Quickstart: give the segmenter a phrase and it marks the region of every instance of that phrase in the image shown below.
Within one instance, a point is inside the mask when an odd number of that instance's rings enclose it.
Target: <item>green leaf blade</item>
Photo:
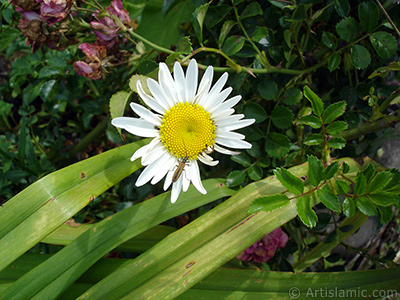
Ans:
[[[296,205],[297,205],[297,211],[300,218],[303,223],[310,228],[311,228],[315,227],[318,220],[318,218],[314,210],[312,209],[311,204],[311,197],[307,195],[308,196],[303,196],[299,198]]]
[[[347,105],[346,101],[342,101],[331,104],[327,107],[322,115],[322,120],[324,124],[328,124],[330,123],[339,117],[345,112],[346,106]]]
[[[312,109],[315,115],[319,116],[323,113],[324,107],[324,105],[322,101],[308,86],[304,86],[304,88],[303,92],[305,97],[310,101],[312,105]]]
[[[322,203],[328,208],[336,212],[340,212],[342,209],[338,198],[332,191],[328,190],[320,189],[322,190],[317,190],[317,194]]]
[[[252,214],[257,212],[260,211],[264,211],[268,212],[284,206],[288,204],[289,204],[290,200],[289,199],[286,195],[281,194],[277,194],[275,195],[261,197],[253,201],[248,210],[248,214]]]
[[[301,195],[303,193],[304,187],[303,181],[299,178],[298,178],[291,173],[285,169],[279,168],[278,168],[273,171],[275,175],[282,185],[286,187],[289,191],[297,195]]]
[[[317,157],[310,155],[308,157],[308,161],[309,171],[308,176],[311,183],[314,187],[317,187],[324,177],[324,168],[322,163]]]

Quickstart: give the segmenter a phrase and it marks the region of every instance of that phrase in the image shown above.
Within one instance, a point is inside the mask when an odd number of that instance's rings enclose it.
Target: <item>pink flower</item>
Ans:
[[[123,3],[119,0],[113,0],[110,6],[106,8],[110,16],[104,16],[99,21],[98,17],[99,13],[93,14],[97,21],[92,21],[90,24],[98,38],[97,44],[104,46],[108,49],[111,49],[118,42],[118,36],[117,32],[121,29],[115,22],[112,16],[115,16],[121,23],[127,27],[131,27],[131,21],[127,11],[123,9]]]
[[[238,255],[237,257],[239,260],[248,261],[253,260],[254,262],[261,263],[269,261],[275,254],[275,251],[279,248],[285,247],[288,240],[288,236],[280,229],[282,228],[278,228],[271,232],[258,241]]]
[[[49,25],[53,25],[58,22],[64,19],[68,16],[70,8],[72,5],[72,0],[38,0],[39,3],[42,3],[41,8],[41,16],[43,20],[46,20]]]
[[[78,46],[83,51],[86,57],[84,61],[78,61],[73,64],[76,70],[77,74],[81,75],[94,80],[100,79],[102,76],[102,61],[106,58],[107,54],[107,49],[103,46],[93,45],[88,43],[84,43]]]

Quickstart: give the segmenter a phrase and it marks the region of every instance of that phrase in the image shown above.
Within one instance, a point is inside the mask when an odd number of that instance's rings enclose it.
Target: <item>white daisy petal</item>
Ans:
[[[172,184],[171,199],[171,203],[175,203],[177,199],[179,196],[180,192],[182,188],[182,182],[183,178],[181,176],[176,182]]]
[[[226,110],[231,108],[237,104],[241,99],[241,96],[235,96],[218,105],[218,106],[213,109],[209,111],[211,113],[218,109],[219,110]]]
[[[205,109],[211,113],[212,114],[229,95],[232,91],[232,88],[229,87],[225,89],[220,93],[219,92],[218,96],[211,96],[209,97],[214,97],[214,99],[212,102],[210,101],[206,104],[204,105]]]
[[[203,194],[206,194],[207,192],[202,184],[200,176],[200,173],[198,165],[196,160],[193,160],[193,161],[188,171],[190,174],[190,178],[193,184],[198,191]]]
[[[166,175],[169,170],[173,168],[176,163],[176,159],[168,153],[166,154],[170,157],[165,158],[163,164],[160,165],[159,168],[158,172],[156,173],[151,182],[153,185],[157,183]]]
[[[199,155],[198,158],[201,162],[207,165],[211,166],[215,166],[219,163],[218,159],[217,161],[214,161],[212,157],[211,157],[205,153],[203,153]]]
[[[191,60],[189,64],[188,68],[186,72],[185,85],[185,102],[187,102],[192,103],[194,100],[198,82],[198,69],[196,60]]]
[[[218,129],[216,131],[216,137],[217,139],[221,138],[230,139],[244,139],[245,137],[244,135],[236,132],[224,131],[222,131]]]
[[[149,145],[146,145],[142,147],[135,151],[130,160],[133,162],[134,161],[138,158],[142,157],[145,152],[148,151]]]
[[[145,184],[153,178],[158,171],[160,158],[158,161],[145,167],[141,174],[139,176],[135,184],[138,188],[139,187]]]
[[[141,156],[142,157],[141,164],[144,166],[146,166],[152,162],[147,162],[149,161],[145,159],[150,155],[151,152],[161,144],[162,145],[160,140],[159,138],[154,138],[147,146],[146,145],[147,149]]]
[[[183,192],[186,192],[188,189],[190,185],[190,183],[191,181],[186,177],[190,175],[185,174],[189,172],[188,167],[186,167],[184,171],[183,170],[184,174],[182,174],[182,188]]]
[[[237,155],[241,153],[241,152],[229,150],[219,146],[216,144],[214,144],[214,150],[220,153],[228,155]]]
[[[218,128],[221,130],[229,131],[238,129],[246,127],[254,123],[255,121],[255,119],[246,119],[244,120],[237,121],[235,122],[230,123],[232,124],[222,125],[218,124]]]
[[[155,99],[152,97],[146,94],[143,89],[140,81],[138,79],[137,84],[137,90],[140,96],[147,106],[148,106],[153,110],[158,113],[163,114],[166,112],[166,107],[164,107],[157,103]]]
[[[143,166],[149,165],[155,161],[165,153],[168,153],[164,146],[160,141],[158,144],[153,147],[147,152],[142,156],[142,158],[141,162]],[[153,142],[155,140],[154,138]]]
[[[227,118],[234,113],[234,109],[230,108],[232,109],[223,110],[225,111],[215,112],[212,116],[212,117],[215,122],[220,122],[218,121],[223,120]]]
[[[159,132],[154,127],[154,125],[142,119],[126,117],[117,117],[119,118],[115,118],[111,121],[112,125],[116,126],[116,127],[124,129],[133,134],[136,135],[143,137],[154,137],[158,136]]]
[[[213,75],[213,69],[211,66],[207,68],[203,76],[199,85],[198,95],[196,96],[198,105],[202,106],[203,104],[204,99],[208,98],[206,97],[210,89],[212,83]]]
[[[224,119],[217,122],[217,126],[221,126],[222,127],[224,126],[233,124],[244,118],[244,115],[242,114],[234,114],[236,115],[232,115]]]
[[[150,111],[144,107],[136,103],[131,102],[130,105],[131,109],[138,115],[143,119],[157,126],[160,126],[161,124],[161,118]]]
[[[147,82],[148,86],[153,96],[157,102],[168,110],[169,109],[174,105],[174,101],[168,97],[165,93],[163,89],[154,79],[148,77]]]
[[[175,89],[170,88],[175,85],[175,84],[170,72],[166,64],[164,63],[160,63],[159,72],[159,80],[160,84],[166,95],[168,97],[174,102],[175,102],[177,97],[176,94]]]
[[[185,84],[185,78],[184,73],[181,66],[178,62],[175,62],[174,67],[174,75],[175,83],[174,88],[177,94],[178,98],[178,102],[184,102],[185,94],[185,87],[184,82]]]
[[[228,78],[228,74],[225,72],[219,79],[215,84],[206,97],[206,98],[203,104],[204,107],[210,107],[214,101],[215,99],[221,91],[226,82]]]
[[[238,140],[234,139],[235,140],[223,138],[218,138],[217,140],[216,138],[216,143],[220,144],[227,147],[239,149],[249,149],[253,146],[251,144],[247,142],[242,140]]]
[[[168,189],[172,182],[173,175],[175,171],[176,168],[174,168],[170,170],[167,174],[166,178],[164,182],[164,186],[163,187],[164,191]]]

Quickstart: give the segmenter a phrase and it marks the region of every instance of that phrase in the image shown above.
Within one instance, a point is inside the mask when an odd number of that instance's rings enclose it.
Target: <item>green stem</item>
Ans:
[[[133,29],[126,29],[120,28],[124,31],[127,32],[132,36],[137,39],[142,41],[142,42],[155,49],[161,52],[167,53],[170,54],[174,54],[175,52],[169,49],[165,48],[153,43],[150,41],[139,35],[133,31]]]
[[[382,12],[385,16],[393,28],[396,32],[399,37],[400,37],[400,32],[399,30],[387,12],[380,2],[381,1],[376,0],[375,1],[379,7]]]
[[[380,106],[378,110],[379,112],[383,112],[391,102],[395,98],[400,96],[400,91],[398,90],[396,91],[389,96]]]
[[[70,156],[74,156],[76,155],[84,149],[97,138],[101,133],[105,131],[108,125],[109,119],[108,117],[103,120],[90,132],[79,142],[73,148],[69,153]]]
[[[371,123],[368,122],[364,123],[357,127],[342,132],[339,136],[348,140],[354,139],[363,135],[377,131],[383,129],[385,129],[395,124],[400,121],[400,110],[397,110],[394,114],[381,119]]]
[[[261,64],[267,69],[271,66],[270,65],[264,54],[262,53],[249,36],[241,21],[240,20],[236,6],[235,5],[233,6],[235,15],[238,23],[241,29],[246,37],[247,41],[251,44],[254,49],[259,55]]]

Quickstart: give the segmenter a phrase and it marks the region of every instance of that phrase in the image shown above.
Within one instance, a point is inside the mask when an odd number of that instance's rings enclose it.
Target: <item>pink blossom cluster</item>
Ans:
[[[274,256],[277,249],[285,247],[288,240],[287,234],[280,229],[282,228],[277,228],[245,250],[237,256],[238,259],[244,261],[253,261],[259,263],[264,263],[270,260]]]
[[[60,32],[53,31],[51,33],[45,28],[63,20],[67,18],[70,12],[70,9],[72,5],[72,0],[12,0],[12,2],[16,7],[16,11],[21,13],[22,17],[18,26],[23,33],[27,38],[27,45],[31,45],[32,51],[34,51],[46,44],[51,48],[61,50],[66,49],[59,45],[60,36]]]
[[[117,31],[120,31],[122,26],[129,28],[131,27],[131,20],[126,10],[124,10],[122,2],[119,0],[113,0],[110,6],[106,8],[108,15],[99,18],[100,14],[105,15],[100,12],[94,13],[93,17],[97,20],[90,23],[97,37],[95,44],[83,43],[79,47],[85,55],[85,60],[75,62],[74,66],[78,74],[94,80],[100,79],[103,73],[102,70],[106,63],[107,55],[117,51],[116,46],[120,43],[126,41],[120,38]]]

